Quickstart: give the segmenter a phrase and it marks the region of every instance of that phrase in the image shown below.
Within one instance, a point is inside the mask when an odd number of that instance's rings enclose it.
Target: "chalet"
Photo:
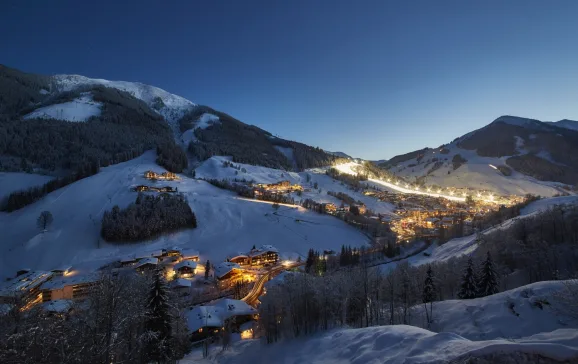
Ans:
[[[274,247],[270,245],[264,245],[257,249],[251,249],[248,253],[240,254],[229,259],[232,262],[241,265],[248,265],[253,266],[269,264],[275,264],[278,262],[279,258],[278,250]]]
[[[218,334],[225,326],[229,326],[233,332],[241,332],[241,326],[257,317],[257,310],[243,301],[230,299],[225,299],[218,301],[215,305],[207,306],[199,306],[192,308],[186,315],[188,328],[191,332],[191,340],[198,341]]]
[[[454,218],[450,216],[445,216],[447,217],[443,217],[441,221],[441,225],[444,227],[451,227],[454,223]]]
[[[217,280],[222,281],[230,279],[242,275],[243,270],[238,264],[231,262],[223,262],[213,266],[214,275]]]
[[[337,212],[337,207],[335,204],[331,203],[323,203],[322,206],[324,212],[328,214],[331,214]]]
[[[42,294],[42,301],[44,302],[58,300],[77,300],[86,298],[89,294],[91,290],[99,280],[100,276],[97,274],[84,275],[67,277],[65,276],[53,278],[52,280],[46,282],[40,287]]]
[[[188,249],[186,250],[182,250],[181,253],[182,259],[187,260],[191,260],[197,262],[199,261],[199,252],[196,250],[192,249]]]
[[[29,271],[14,278],[0,285],[0,303],[11,304],[21,303],[28,308],[42,301],[42,296],[40,286],[51,279],[53,275],[53,272],[39,271]]]
[[[164,249],[162,250],[163,256],[172,257],[180,257],[182,256],[181,249],[176,247],[172,247],[174,248]]]
[[[179,263],[176,264],[173,268],[174,272],[179,274],[179,276],[184,277],[190,277],[195,275],[196,274],[197,262],[189,260],[184,260]]]
[[[170,172],[167,171],[160,174],[149,170],[144,173],[144,177],[148,179],[153,179],[172,180],[176,180],[180,178],[174,173]]]
[[[126,256],[120,259],[120,263],[122,267],[132,266],[136,264],[138,260],[134,255],[129,255],[131,256]]]
[[[158,258],[154,257],[150,257],[148,258],[140,259],[135,268],[138,272],[143,273],[149,271],[155,270],[157,268],[158,264]]]
[[[290,181],[284,180],[279,182],[271,184],[257,184],[255,191],[256,193],[264,191],[274,193],[288,193],[300,191],[303,191],[303,187],[297,184],[291,185]]]
[[[137,192],[145,192],[149,190],[149,186],[143,185],[138,185],[134,187],[133,190]]]
[[[172,281],[171,280],[170,286],[172,290],[176,292],[180,295],[185,295],[191,292],[192,282],[189,280],[181,278],[178,278]]]

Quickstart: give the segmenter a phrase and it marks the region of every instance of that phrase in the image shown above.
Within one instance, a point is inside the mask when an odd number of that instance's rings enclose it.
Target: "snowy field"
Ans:
[[[100,116],[102,103],[93,101],[92,96],[88,93],[84,93],[82,96],[71,101],[42,107],[24,116],[24,119],[38,118],[45,119],[55,119],[76,122],[83,122],[94,116]]]
[[[242,363],[265,364],[281,362],[285,364],[327,364],[332,363],[379,364],[383,363],[394,364],[444,364],[457,359],[496,355],[501,359],[509,358],[519,360],[526,357],[522,354],[530,354],[528,363],[532,362],[532,355],[556,359],[561,361],[575,359],[578,355],[578,330],[562,329],[553,332],[530,336],[513,341],[504,339],[480,341],[471,341],[453,333],[435,333],[417,327],[401,325],[352,329],[339,329],[311,337],[269,345],[262,344],[257,340],[241,341],[232,346],[228,351],[222,352],[215,347],[210,358],[203,360],[200,352],[194,351],[180,363],[210,363],[231,364]]]
[[[556,298],[553,294],[564,287],[564,281],[537,282],[536,283],[490,296],[469,300],[448,300],[434,303],[433,310],[434,321],[430,331],[419,327],[401,325],[374,327],[358,329],[338,329],[311,337],[266,345],[256,340],[236,342],[228,351],[221,353],[220,349],[212,348],[212,356],[203,362],[199,351],[193,351],[183,362],[228,363],[271,363],[282,357],[284,363],[446,363],[452,360],[481,356],[490,359],[494,355],[502,360],[506,357],[531,363],[538,355],[558,360],[575,360],[578,356],[578,322],[560,313]],[[412,308],[412,324],[425,327],[424,308],[420,305]]]
[[[154,152],[147,152],[143,156],[127,162],[104,168],[96,175],[82,180],[51,193],[40,201],[12,213],[0,213],[0,226],[3,232],[1,243],[3,253],[0,259],[0,277],[13,276],[16,270],[23,268],[38,269],[52,269],[64,265],[72,265],[75,270],[86,270],[95,269],[106,263],[133,252],[177,246],[199,250],[202,260],[223,261],[227,255],[249,250],[253,245],[271,244],[277,247],[282,257],[295,258],[299,255],[304,256],[310,248],[339,250],[344,243],[357,247],[367,243],[367,238],[356,229],[331,216],[318,214],[301,208],[289,208],[281,206],[276,217],[271,203],[241,199],[231,192],[219,189],[203,181],[195,180],[182,176],[180,181],[158,181],[158,186],[171,185],[186,194],[198,221],[198,228],[174,233],[146,242],[134,244],[115,245],[104,242],[99,237],[102,213],[116,205],[124,207],[135,200],[137,194],[131,191],[131,186],[153,183],[143,178],[143,173],[148,169],[162,172],[163,168],[156,165]],[[41,233],[36,225],[36,219],[43,210],[50,210],[54,217],[54,222],[46,233]]]
[[[14,172],[0,172],[0,200],[6,197],[11,193],[16,191],[25,189],[36,186],[40,186],[49,181],[53,179],[53,177],[44,175],[24,173]]]

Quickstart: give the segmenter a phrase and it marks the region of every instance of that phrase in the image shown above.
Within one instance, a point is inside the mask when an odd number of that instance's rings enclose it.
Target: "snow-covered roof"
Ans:
[[[171,284],[173,288],[186,287],[191,287],[192,283],[190,280],[185,279],[181,278],[178,278],[171,282]]]
[[[196,269],[197,267],[197,263],[193,261],[188,260],[184,260],[174,266],[173,268],[174,270],[178,270],[182,268],[187,267],[192,269]]]
[[[55,300],[42,303],[41,307],[44,311],[56,313],[63,313],[67,312],[72,308],[72,304],[73,304],[72,300],[65,299],[61,299],[59,300]]]
[[[154,257],[148,257],[150,258],[146,258],[139,260],[138,265],[135,267],[138,268],[148,264],[157,265],[158,263],[158,259]]]
[[[219,314],[220,308],[213,306],[198,306],[186,313],[188,329],[192,332],[198,331],[201,327],[222,327],[224,320]]]
[[[241,270],[241,268],[238,264],[230,262],[223,262],[213,267],[215,273],[215,277],[220,278],[224,276],[228,273],[235,269]]]
[[[100,275],[96,273],[81,275],[67,276],[63,276],[54,278],[44,283],[40,288],[43,290],[50,290],[61,289],[67,286],[80,284],[97,282],[100,278]]]
[[[223,327],[224,321],[234,316],[241,316],[257,314],[257,310],[243,301],[231,299],[224,299],[217,301],[215,305],[207,306],[198,306],[186,313],[188,326],[189,330],[196,331],[202,327]]]
[[[240,300],[228,299],[221,299],[215,305],[221,308],[223,313],[222,316],[226,319],[233,316],[246,315],[252,315],[257,313],[257,310],[249,305],[245,302]]]
[[[182,257],[186,259],[189,258],[199,257],[199,253],[197,250],[193,249],[183,249],[181,252]]]
[[[63,266],[52,270],[52,272],[57,273],[62,272],[66,272],[70,271],[72,267],[70,266]]]
[[[120,262],[123,263],[133,262],[137,260],[135,256],[136,255],[128,255],[130,256],[126,256],[122,258],[121,258]]]
[[[35,288],[39,286],[51,278],[53,274],[52,272],[40,271],[32,271],[18,276],[6,282],[0,286],[0,296],[11,296],[25,292]]]
[[[262,245],[258,250],[264,251],[277,252],[278,252],[278,249],[271,245]]]

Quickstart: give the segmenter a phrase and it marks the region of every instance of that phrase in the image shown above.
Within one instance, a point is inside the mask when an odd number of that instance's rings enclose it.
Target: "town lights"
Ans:
[[[450,191],[450,195],[453,196],[454,195],[454,191]]]
[[[427,188],[427,191],[428,193],[431,192],[431,188]]]
[[[391,179],[389,178],[386,180],[389,182],[391,182]]]
[[[410,187],[409,186],[408,184],[405,184],[405,187],[406,189]]]
[[[479,198],[481,197],[481,193],[478,192],[477,195],[478,199]]]
[[[439,194],[441,194],[442,190],[440,189],[436,192]]]
[[[462,194],[464,198],[465,196],[466,198],[467,194],[465,192]]]

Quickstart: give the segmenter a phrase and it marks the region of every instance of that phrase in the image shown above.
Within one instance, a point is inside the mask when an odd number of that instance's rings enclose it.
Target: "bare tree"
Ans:
[[[53,221],[53,217],[50,211],[42,211],[37,220],[37,225],[44,233]]]

